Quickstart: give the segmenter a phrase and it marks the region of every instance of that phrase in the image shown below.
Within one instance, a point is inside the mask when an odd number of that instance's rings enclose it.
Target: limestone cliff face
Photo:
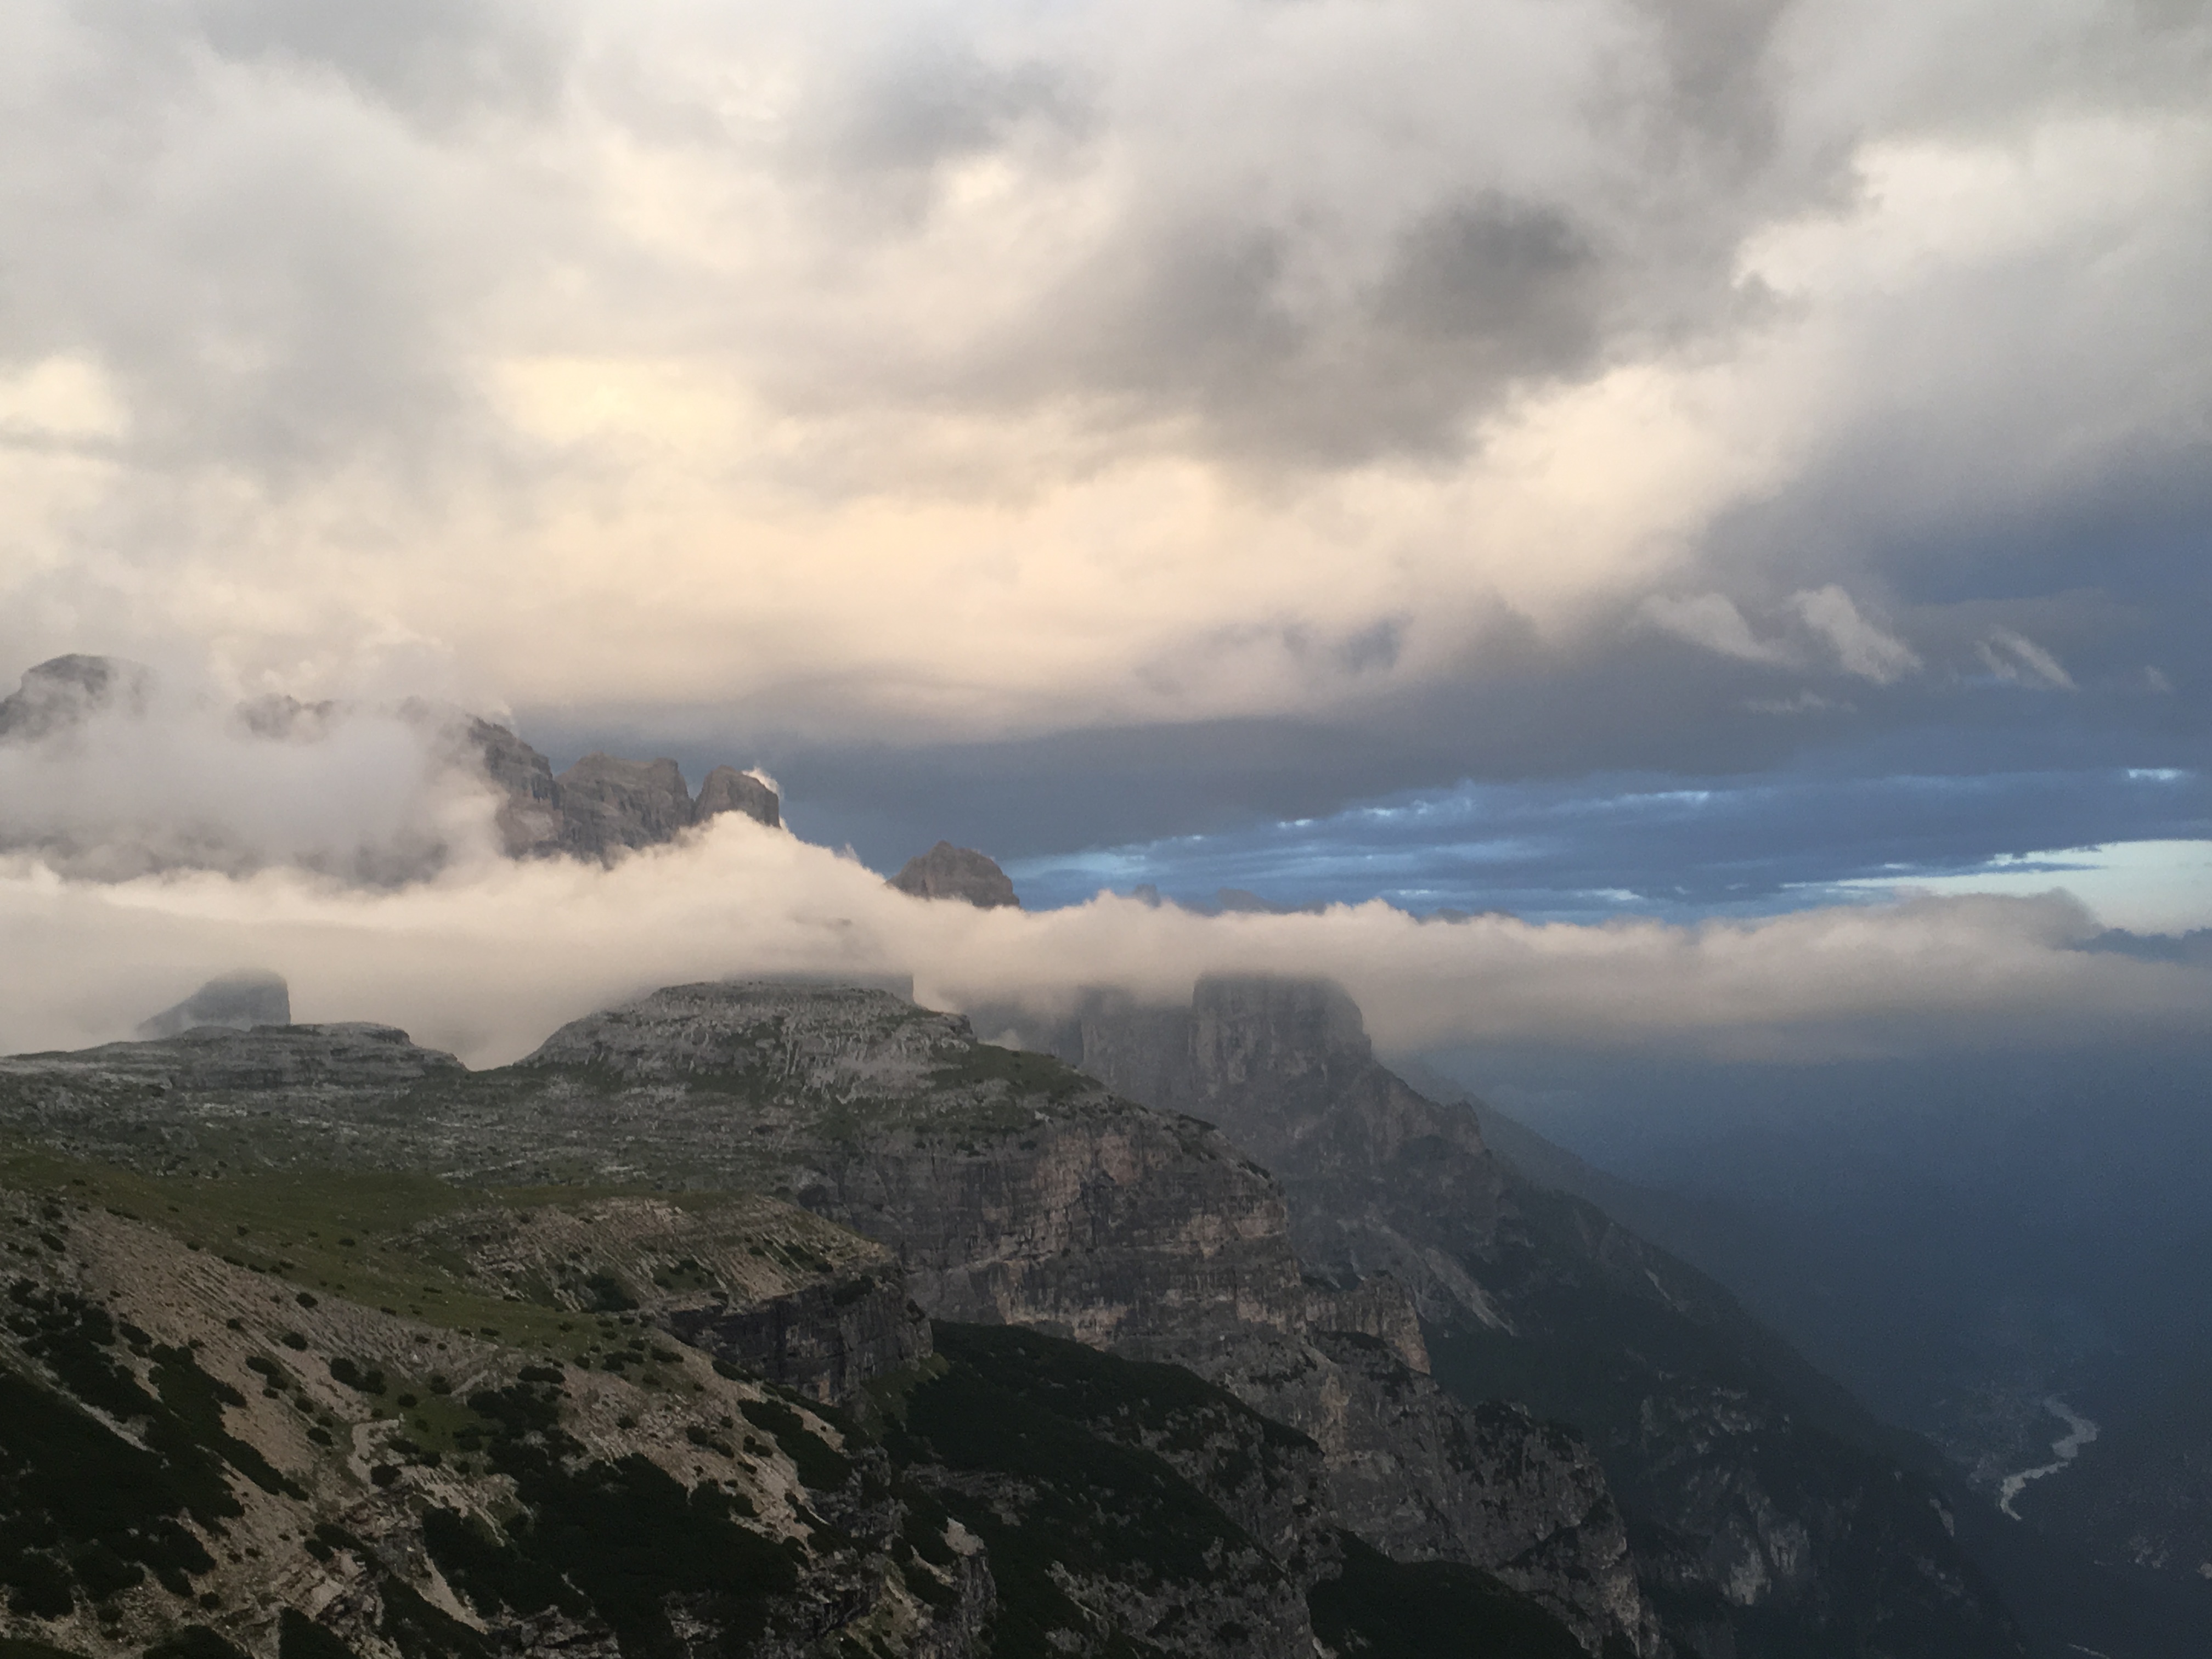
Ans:
[[[462,716],[462,740],[454,746],[465,758],[470,758],[493,787],[499,799],[495,822],[504,851],[511,857],[541,855],[560,848],[564,824],[560,791],[547,758],[507,728],[473,716]]]
[[[563,851],[583,857],[607,858],[621,851],[669,842],[692,822],[691,799],[678,764],[672,758],[638,763],[595,752],[584,757],[557,777],[563,821],[560,844]]]
[[[723,764],[710,770],[703,781],[693,808],[693,823],[702,823],[724,812],[737,812],[769,828],[781,828],[781,804],[778,793],[758,776]]]
[[[822,1402],[848,1402],[872,1381],[913,1367],[932,1352],[928,1322],[910,1297],[903,1274],[886,1251],[801,1209],[747,1194],[702,1206],[634,1196],[525,1211],[503,1206],[459,1211],[415,1229],[408,1242],[465,1264],[472,1276],[504,1296],[588,1314],[629,1313],[687,1344]]]
[[[599,753],[590,754],[556,777],[546,758],[506,728],[471,719],[467,738],[483,775],[501,795],[497,820],[505,852],[514,858],[561,854],[605,862],[638,848],[671,842],[687,830],[732,811],[772,829],[781,827],[781,803],[776,793],[754,775],[720,765],[709,771],[695,800],[672,758],[639,763]]]
[[[1590,1652],[1661,1655],[1668,1650],[1639,1585],[1623,1521],[1595,1454],[1576,1434],[1497,1403],[1471,1409],[1374,1336],[1312,1326],[1285,1338],[1255,1334],[1211,1352],[1182,1352],[1181,1360],[1257,1412],[1310,1437],[1321,1455],[1316,1518],[1348,1531],[1395,1560],[1460,1563],[1483,1569],[1541,1605]],[[1135,1352],[1162,1352],[1155,1345],[1134,1343]]]
[[[1309,1279],[1304,1325],[1310,1330],[1371,1339],[1409,1370],[1427,1376],[1433,1369],[1417,1314],[1401,1283],[1387,1276],[1376,1276],[1345,1287]]]
[[[1640,1655],[1665,1651],[1656,1617],[1642,1595],[1622,1518],[1596,1455],[1581,1437],[1559,1423],[1539,1423],[1523,1408],[1495,1401],[1471,1409],[1403,1364],[1377,1340],[1346,1332],[1316,1332],[1302,1352],[1284,1352],[1266,1367],[1246,1366],[1229,1386],[1256,1410],[1310,1434],[1322,1449],[1330,1510],[1362,1537],[1397,1559],[1459,1560],[1482,1565],[1543,1603],[1595,1652],[1610,1639]]]
[[[1725,1292],[1589,1206],[1525,1182],[1484,1144],[1472,1112],[1426,1101],[1374,1060],[1357,1006],[1337,987],[1314,981],[1215,977],[1199,981],[1188,1008],[1146,1008],[1102,995],[1068,1023],[1032,1034],[1115,1089],[1214,1121],[1282,1181],[1293,1241],[1306,1267],[1326,1281],[1353,1283],[1384,1273],[1406,1285],[1420,1313],[1435,1376],[1469,1403],[1502,1394],[1577,1425],[1603,1458],[1612,1490],[1657,1540],[1643,1573],[1683,1647],[1720,1654],[1768,1629],[1810,1644],[1905,1641],[1926,1651],[2009,1656],[2022,1650],[2017,1629],[1942,1523],[1948,1500],[1926,1468],[1898,1464],[1886,1432],[1737,1308]]]
[[[1492,1255],[1506,1212],[1506,1170],[1485,1147],[1472,1114],[1437,1108],[1375,1060],[1358,1008],[1339,988],[1323,981],[1217,977],[1200,981],[1189,1010],[1139,1009],[1115,999],[1094,1000],[1070,1036],[1082,1068],[1136,1098],[1158,1099],[1215,1122],[1279,1178],[1291,1199],[1292,1236],[1303,1260],[1319,1272],[1352,1278],[1385,1272],[1408,1287],[1423,1317],[1437,1320],[1462,1311],[1492,1325],[1503,1319],[1468,1264]]]

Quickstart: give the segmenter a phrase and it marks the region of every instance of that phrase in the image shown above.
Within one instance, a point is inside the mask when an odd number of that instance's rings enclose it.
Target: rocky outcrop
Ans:
[[[456,745],[465,763],[476,766],[500,798],[495,823],[505,853],[511,857],[543,855],[559,849],[564,823],[559,787],[554,779],[549,759],[507,728],[473,716],[459,714],[462,741]]]
[[[356,1097],[363,1091],[409,1088],[431,1077],[464,1078],[466,1069],[449,1053],[417,1047],[403,1030],[367,1023],[349,1022],[323,1024],[258,1025],[248,1030],[214,1026],[196,1028],[164,1040],[109,1044],[70,1053],[0,1057],[0,1083],[16,1082],[34,1095],[40,1085],[58,1085],[57,1098],[136,1091],[149,1101],[167,1101],[172,1111],[214,1095],[236,1091],[264,1091],[298,1104],[301,1091]]]
[[[1178,1367],[1135,1362],[1017,1327],[940,1325],[940,1355],[953,1369],[941,1393],[917,1400],[901,1435],[958,1469],[933,1486],[943,1501],[993,1547],[994,1569],[1009,1593],[1032,1595],[1058,1615],[1042,1651],[1099,1651],[1110,1631],[1175,1652],[1312,1656],[1316,1650],[1304,1592],[1341,1566],[1335,1538],[1313,1522],[1323,1504],[1314,1443]],[[1055,1514],[1084,1517],[1055,1559],[1023,1546],[1022,1532]]]
[[[1305,1324],[1311,1331],[1364,1337],[1376,1341],[1409,1370],[1427,1376],[1432,1367],[1416,1311],[1401,1284],[1387,1275],[1378,1275],[1342,1286],[1308,1279]]]
[[[958,900],[981,908],[1019,907],[1019,900],[1012,882],[997,863],[983,854],[941,841],[929,850],[910,860],[887,884],[901,891],[922,898]]]
[[[1471,1113],[1436,1107],[1376,1061],[1358,1006],[1337,986],[1319,981],[1219,976],[1200,980],[1188,1010],[1139,1008],[1120,998],[1095,998],[1059,1041],[1082,1068],[1121,1091],[1213,1121],[1280,1179],[1291,1199],[1293,1238],[1304,1262],[1328,1277],[1353,1280],[1385,1273],[1407,1287],[1422,1317],[1435,1321],[1463,1315],[1494,1327],[1504,1319],[1470,1266],[1492,1255],[1508,1212],[1506,1168],[1485,1147]]]
[[[1054,1062],[977,1043],[963,1018],[923,1011],[888,994],[844,988],[714,983],[674,988],[565,1026],[516,1069],[569,1088],[562,1074],[591,1073],[580,1090],[599,1113],[613,1093],[623,1114],[662,1122],[672,1158],[731,1156],[810,1208],[897,1247],[918,1300],[934,1317],[1034,1325],[1103,1345],[1135,1331],[1162,1340],[1214,1340],[1245,1325],[1288,1330],[1300,1319],[1304,1295],[1284,1231],[1280,1194],[1214,1131],[1121,1101]],[[716,1122],[706,1133],[685,1109],[708,1100]]]
[[[1321,1455],[1319,1520],[1346,1530],[1397,1561],[1465,1564],[1485,1571],[1541,1606],[1590,1652],[1656,1655],[1665,1651],[1655,1615],[1641,1593],[1622,1518],[1595,1453],[1575,1433],[1492,1401],[1472,1409],[1407,1364],[1382,1340],[1356,1333],[1310,1328],[1285,1339],[1254,1335],[1216,1352],[1182,1355],[1186,1364],[1261,1414],[1310,1437]]]
[[[1538,1422],[1523,1408],[1493,1400],[1471,1408],[1404,1366],[1376,1339],[1333,1332],[1315,1339],[1325,1374],[1309,1379],[1291,1364],[1255,1373],[1237,1392],[1256,1408],[1310,1435],[1323,1449],[1330,1510],[1352,1531],[1396,1559],[1460,1561],[1482,1566],[1543,1604],[1595,1652],[1610,1638],[1636,1654],[1662,1652],[1656,1617],[1641,1594],[1623,1520],[1595,1452],[1563,1424]]]
[[[283,1025],[290,1024],[289,986],[282,975],[264,970],[246,970],[211,979],[185,1000],[141,1023],[135,1033],[143,1041],[172,1036],[195,1027],[216,1026],[247,1030],[261,1025]]]
[[[799,1208],[750,1194],[689,1206],[642,1197],[613,1199],[539,1210],[466,1210],[417,1228],[410,1240],[465,1265],[472,1279],[502,1297],[586,1313],[628,1315],[770,1381],[826,1402],[848,1401],[867,1383],[923,1361],[932,1351],[927,1322],[907,1293],[904,1276],[886,1251]]]
[[[75,1154],[115,1161],[149,1173],[216,1176],[235,1167],[422,1169],[434,1159],[411,1103],[424,1089],[466,1079],[466,1069],[450,1054],[419,1047],[395,1027],[347,1023],[231,1029],[203,1026],[158,1041],[114,1043],[70,1053],[0,1057],[0,1124]]]

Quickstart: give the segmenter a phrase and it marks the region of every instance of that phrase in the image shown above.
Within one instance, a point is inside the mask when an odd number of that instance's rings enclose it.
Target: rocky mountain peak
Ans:
[[[582,856],[607,857],[617,851],[667,842],[692,822],[692,800],[676,761],[665,757],[646,762],[629,761],[599,752],[587,755],[557,777],[564,821],[560,841],[564,849]]]
[[[286,1478],[346,1493],[353,1535],[374,1515],[395,1574],[434,1537],[468,1549],[539,1547],[562,1495],[482,1484],[549,1470],[555,1427],[633,1486],[659,1455],[687,1512],[823,1528],[799,1564],[830,1573],[889,1489],[935,1528],[912,1549],[939,1567],[974,1561],[975,1612],[885,1652],[975,1659],[988,1609],[1050,1608],[1055,1651],[1105,1653],[1114,1629],[1140,1632],[1163,1655],[1503,1651],[1539,1659],[1877,1650],[2021,1659],[2015,1632],[1963,1556],[1942,1490],[1698,1276],[1570,1199],[1529,1187],[1484,1145],[1468,1110],[1429,1102],[1373,1060],[1358,1012],[1339,988],[1313,980],[1218,977],[1178,1009],[1099,996],[1054,1036],[1093,1075],[1036,1051],[978,1042],[969,1022],[878,989],[753,981],[675,986],[570,1023],[524,1063],[476,1074],[385,1026],[202,1027],[165,1040],[0,1060],[0,1126],[75,1160],[60,1198],[17,1204],[16,1259],[54,1285],[37,1319],[0,1321],[0,1382],[66,1387],[34,1354],[64,1283],[137,1221],[217,1205],[183,1289],[133,1290],[118,1341],[142,1328],[226,1364],[244,1407],[210,1420],[240,1439],[266,1401]],[[171,1608],[143,1584],[122,1626],[70,1587],[82,1553],[52,1556],[41,1632],[96,1659],[131,1659]],[[769,1441],[808,1401],[848,1401],[855,1431],[883,1382],[904,1403],[879,1440],[830,1456],[793,1440],[821,1480],[797,1502]],[[1395,1644],[1374,1639],[1409,1593],[1452,1577],[1534,1634]],[[1144,1492],[1212,1521],[1183,1569],[1096,1552],[1054,1527],[1104,1514],[1120,1548],[1152,1547],[1170,1519]],[[383,1644],[388,1610],[339,1600],[319,1613],[369,1659],[479,1648]],[[474,1544],[417,1506],[374,1507],[385,1491],[481,1510]],[[306,1173],[333,1205],[374,1203],[302,1235],[294,1194]],[[160,1206],[78,1188],[118,1163],[132,1182],[169,1182]],[[234,1551],[217,1605],[282,1581]],[[337,1412],[388,1370],[409,1413]],[[296,1407],[291,1355],[313,1352],[335,1387]],[[1080,1557],[1104,1576],[1079,1583],[1015,1575]],[[956,1607],[943,1575],[900,1579],[926,1607]],[[303,1531],[289,1509],[256,1535],[265,1558]],[[308,1294],[271,1303],[269,1277],[300,1271]],[[254,1206],[255,1182],[281,1182],[282,1212]],[[1375,1599],[1354,1619],[1342,1603],[1364,1574]],[[880,1559],[895,1514],[850,1559]],[[807,1606],[848,1605],[822,1577]],[[581,1590],[566,1616],[600,1630]],[[575,1494],[596,1515],[613,1484]]]
[[[721,813],[736,811],[770,829],[781,827],[780,798],[775,790],[756,775],[724,764],[713,769],[703,781],[693,808],[693,822],[702,823]]]
[[[96,655],[70,653],[46,660],[25,671],[17,690],[0,701],[0,740],[35,741],[76,725],[94,714],[118,704],[142,704],[152,681],[150,670],[125,659]]]
[[[1019,907],[1020,902],[1011,880],[995,861],[982,853],[941,841],[927,852],[911,859],[887,884],[900,890],[922,898],[961,900],[981,908]]]
[[[290,1024],[289,987],[283,975],[264,970],[246,970],[212,978],[185,1000],[144,1021],[136,1028],[136,1036],[143,1040],[166,1038],[198,1027],[219,1027],[249,1030],[263,1025],[283,1026]]]
[[[498,818],[504,849],[513,857],[567,855],[608,862],[626,851],[673,841],[684,830],[726,812],[736,812],[770,829],[781,827],[778,793],[755,775],[721,764],[708,772],[695,800],[675,760],[665,757],[640,763],[595,751],[556,776],[546,757],[506,727],[471,718],[465,734],[481,772],[502,796]]]

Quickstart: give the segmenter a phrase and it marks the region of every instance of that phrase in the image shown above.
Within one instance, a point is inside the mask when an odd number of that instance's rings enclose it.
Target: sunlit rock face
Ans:
[[[1018,907],[1020,902],[1010,878],[994,861],[983,854],[941,841],[928,851],[910,860],[888,884],[897,890],[923,898],[958,900],[982,908]]]
[[[282,975],[264,970],[247,970],[213,978],[181,1002],[149,1018],[135,1029],[139,1039],[159,1039],[198,1027],[208,1026],[248,1030],[264,1025],[288,1025],[290,1022],[289,986]]]

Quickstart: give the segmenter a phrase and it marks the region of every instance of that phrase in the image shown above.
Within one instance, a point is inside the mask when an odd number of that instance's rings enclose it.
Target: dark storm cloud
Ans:
[[[1175,222],[1132,225],[956,381],[963,394],[990,398],[1102,398],[1139,419],[1182,421],[1202,444],[1243,461],[1277,465],[1350,465],[1390,454],[1442,459],[1465,447],[1468,423],[1530,386],[1588,377],[1633,343],[1736,326],[1745,302],[1725,264],[1739,224],[1712,223],[1704,246],[1638,246],[1642,228],[1600,228],[1575,201],[1544,200],[1448,179],[1391,234],[1373,272],[1350,293],[1318,304],[1305,297],[1310,264],[1326,257],[1295,224],[1245,214],[1233,201]]]
[[[1418,337],[1467,343],[1497,357],[1502,372],[1569,362],[1588,350],[1593,332],[1588,298],[1580,290],[1598,262],[1597,252],[1559,210],[1493,195],[1440,211],[1407,233],[1398,262],[1376,297],[1377,320]]]
[[[1107,421],[1182,422],[1185,439],[1249,457],[1341,463],[1395,451],[1448,453],[1465,422],[1526,385],[1590,373],[1616,338],[1726,325],[1736,313],[1729,250],[1774,192],[1811,201],[1834,185],[1837,157],[1811,168],[1776,155],[1760,64],[1771,11],[1640,15],[1660,64],[1601,71],[1625,181],[1545,162],[1547,147],[1585,142],[1573,121],[1510,142],[1553,178],[1541,190],[1503,187],[1486,144],[1405,159],[1390,212],[1347,215],[1321,187],[1261,199],[1197,149],[1175,155],[1127,113],[1159,91],[1139,82],[1109,88],[1079,40],[978,43],[952,18],[921,28],[884,19],[799,48],[799,95],[775,125],[742,138],[684,94],[658,97],[562,8],[407,3],[363,9],[318,0],[202,0],[155,14],[109,6],[81,19],[71,74],[46,81],[27,132],[43,162],[18,171],[14,216],[42,232],[11,276],[8,354],[88,351],[125,383],[142,449],[291,472],[369,457],[418,466],[454,444],[493,447],[471,374],[472,346],[525,248],[598,282],[623,263],[571,203],[530,199],[531,168],[471,174],[477,144],[557,121],[565,98],[650,137],[690,109],[700,159],[741,169],[785,161],[801,181],[822,161],[870,190],[890,181],[891,212],[875,227],[830,214],[805,231],[828,259],[915,231],[947,165],[1046,144],[1075,191],[1117,142],[1141,184],[1070,269],[946,359],[866,354],[874,395],[1015,404],[1086,398]],[[817,361],[776,377],[802,404],[845,380]],[[1323,68],[1279,39],[1261,64],[1290,82],[1318,81]],[[670,278],[646,260],[629,274],[650,289]],[[1148,63],[1123,72],[1188,76],[1192,66]]]
[[[1578,376],[1594,369],[1615,321],[1613,295],[1631,283],[1563,206],[1486,191],[1428,210],[1399,233],[1381,275],[1348,307],[1320,315],[1302,313],[1286,295],[1297,256],[1289,231],[1260,223],[1197,225],[1133,250],[1127,269],[1086,273],[1065,309],[1091,319],[1057,356],[1023,352],[1026,365],[1056,367],[1069,391],[1110,391],[1160,415],[1195,416],[1211,441],[1242,456],[1342,463],[1389,452],[1443,454],[1462,441],[1462,422],[1529,382]]]

